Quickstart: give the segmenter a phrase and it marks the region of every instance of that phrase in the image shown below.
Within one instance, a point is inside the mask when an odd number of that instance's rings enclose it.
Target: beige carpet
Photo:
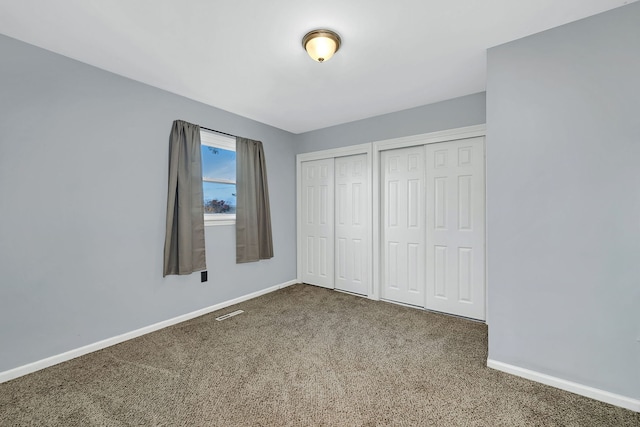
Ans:
[[[0,426],[70,426],[367,426],[382,425],[405,426],[640,426],[640,414],[625,410],[486,368],[487,329],[481,324],[370,300],[310,286],[298,285],[67,362],[0,385]],[[218,323],[214,317],[241,308],[245,313]]]

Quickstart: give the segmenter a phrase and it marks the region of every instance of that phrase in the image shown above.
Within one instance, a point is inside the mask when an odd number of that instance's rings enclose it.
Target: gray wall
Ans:
[[[485,92],[471,95],[370,118],[347,123],[297,135],[298,145],[298,153],[303,153],[352,145],[426,133],[485,123]]]
[[[489,293],[489,358],[634,398],[640,398],[640,120],[640,2],[488,50],[487,118],[488,272]]]
[[[0,230],[0,372],[246,294],[295,279],[295,182],[294,135],[139,83],[0,35]],[[162,267],[167,184],[168,138],[174,118],[264,141],[271,197],[275,259],[236,266],[234,226],[206,227],[209,281],[201,285],[198,275],[162,278]]]

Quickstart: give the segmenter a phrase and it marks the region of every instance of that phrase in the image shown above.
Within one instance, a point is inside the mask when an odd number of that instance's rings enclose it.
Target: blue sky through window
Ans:
[[[236,153],[234,151],[211,147],[203,144],[201,147],[203,179],[207,178],[217,180],[227,180],[235,183],[236,177]],[[236,184],[203,182],[203,198],[205,203],[210,200],[221,200],[231,206],[231,210],[225,213],[235,213],[236,199],[235,195],[236,191]]]

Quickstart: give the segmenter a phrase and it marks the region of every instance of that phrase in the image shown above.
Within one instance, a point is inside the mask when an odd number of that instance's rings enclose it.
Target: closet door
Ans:
[[[330,288],[334,288],[334,159],[329,159],[301,162],[301,193],[302,201],[301,205],[302,263],[302,279],[304,283]]]
[[[368,195],[368,179],[367,154],[355,155],[335,158],[335,288],[341,290],[366,295],[369,287],[369,234],[368,217],[370,210]]]
[[[385,151],[381,152],[381,201],[382,239],[381,255],[382,263],[382,298],[393,301],[425,307],[425,235],[424,158],[424,146]]]
[[[481,320],[485,319],[485,182],[484,137],[426,145],[427,168],[426,175],[427,207],[427,287],[426,308]]]

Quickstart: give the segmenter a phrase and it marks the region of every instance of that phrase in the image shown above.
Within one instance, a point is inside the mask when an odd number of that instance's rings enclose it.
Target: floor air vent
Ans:
[[[244,313],[244,311],[242,310],[237,310],[233,312],[232,312],[216,318],[217,321],[220,321],[225,320],[231,317]]]

